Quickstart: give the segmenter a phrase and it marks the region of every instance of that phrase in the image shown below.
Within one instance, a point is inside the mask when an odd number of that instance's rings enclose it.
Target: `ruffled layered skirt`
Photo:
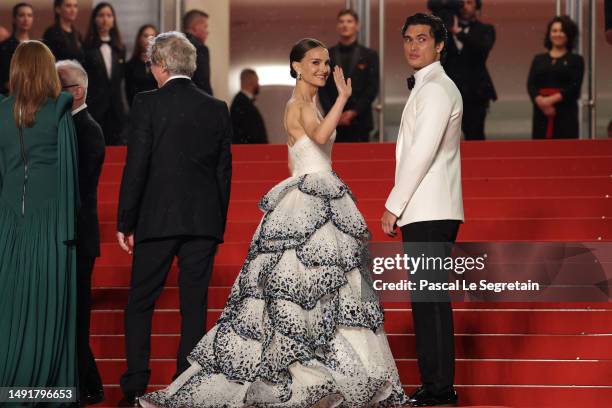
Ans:
[[[202,339],[188,357],[191,366],[166,389],[146,395],[140,402],[145,406],[182,407],[328,407],[399,406],[407,401],[383,328],[383,311],[372,286],[367,264],[367,243],[369,235],[365,221],[356,207],[349,189],[333,172],[327,171],[289,178],[277,185],[262,198],[259,206],[265,213],[253,237],[246,260],[233,286],[227,303],[217,323]]]

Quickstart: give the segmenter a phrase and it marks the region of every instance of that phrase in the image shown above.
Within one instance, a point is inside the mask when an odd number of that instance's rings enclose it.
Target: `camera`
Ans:
[[[435,15],[442,19],[447,29],[452,26],[454,17],[461,18],[461,11],[464,6],[464,0],[427,0],[427,8]],[[482,6],[482,0],[476,0],[476,9],[480,10]]]
[[[427,4],[427,8],[432,12],[432,14],[440,18],[443,22],[448,31],[453,25],[455,16],[458,18],[460,17],[460,12],[464,5],[464,0],[428,0]]]

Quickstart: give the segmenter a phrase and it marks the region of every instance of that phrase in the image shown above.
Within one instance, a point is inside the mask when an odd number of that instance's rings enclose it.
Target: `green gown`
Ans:
[[[37,111],[34,127],[24,129],[22,138],[13,118],[14,97],[0,100],[0,386],[63,387],[75,387],[77,379],[75,343],[76,316],[75,214],[78,197],[77,185],[75,133],[71,113],[72,95],[63,92],[56,100],[50,99]]]

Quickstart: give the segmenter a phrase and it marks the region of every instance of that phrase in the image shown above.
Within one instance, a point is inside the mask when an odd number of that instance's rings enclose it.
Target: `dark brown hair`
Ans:
[[[97,48],[102,44],[95,20],[98,14],[102,9],[107,7],[110,8],[114,18],[114,23],[109,33],[111,46],[118,50],[124,50],[125,47],[122,41],[120,32],[118,27],[115,9],[110,3],[104,2],[100,2],[93,10],[91,14],[89,26],[84,43],[87,48]]]
[[[138,31],[136,36],[135,43],[132,56],[132,59],[138,59],[142,53],[146,51],[146,49],[143,50],[140,44],[140,38],[143,33],[145,30],[150,28],[154,30],[157,36],[158,32],[157,28],[154,25],[150,24],[145,24],[140,27]]]
[[[552,43],[550,39],[550,35],[553,24],[559,22],[561,25],[562,30],[565,34],[567,38],[566,49],[571,52],[575,48],[576,42],[578,35],[578,27],[574,21],[570,17],[566,15],[561,15],[553,18],[548,24],[544,41],[544,45],[548,50],[552,50]]]
[[[19,9],[23,7],[28,7],[33,11],[34,9],[32,5],[28,3],[24,2],[22,2],[15,5],[12,10],[12,16],[13,20],[12,25],[12,34],[14,35],[16,31],[16,25],[15,21],[19,12]]]
[[[186,32],[197,19],[202,18],[209,18],[209,15],[205,12],[201,10],[196,9],[192,9],[185,14],[182,21],[182,27],[184,32]]]
[[[293,62],[301,62],[304,57],[309,50],[320,47],[327,48],[323,43],[318,40],[310,38],[304,38],[297,42],[292,48],[290,54],[290,74],[292,78],[297,78],[297,73],[294,69],[292,65]]]
[[[352,9],[347,8],[340,10],[338,14],[337,15],[337,19],[340,19],[340,17],[347,15],[353,16],[352,17],[356,20],[354,21],[359,22],[359,18],[358,14]]]

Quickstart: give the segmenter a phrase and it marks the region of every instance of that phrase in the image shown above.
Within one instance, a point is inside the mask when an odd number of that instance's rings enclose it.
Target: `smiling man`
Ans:
[[[449,255],[464,216],[463,212],[459,145],[461,136],[462,100],[458,89],[439,63],[447,40],[447,32],[441,19],[432,15],[419,13],[407,18],[402,30],[404,42],[404,55],[409,65],[416,73],[407,80],[411,92],[402,115],[396,147],[395,184],[386,202],[381,222],[383,231],[392,238],[396,236],[396,226],[401,227],[405,250],[411,256],[439,257],[443,259]],[[448,292],[412,294],[412,308],[417,354],[422,384],[410,397],[411,406],[435,406],[455,403],[458,397],[454,389],[454,340],[452,311]],[[414,275],[417,279],[439,282],[448,281],[448,273],[443,270],[426,270]]]

